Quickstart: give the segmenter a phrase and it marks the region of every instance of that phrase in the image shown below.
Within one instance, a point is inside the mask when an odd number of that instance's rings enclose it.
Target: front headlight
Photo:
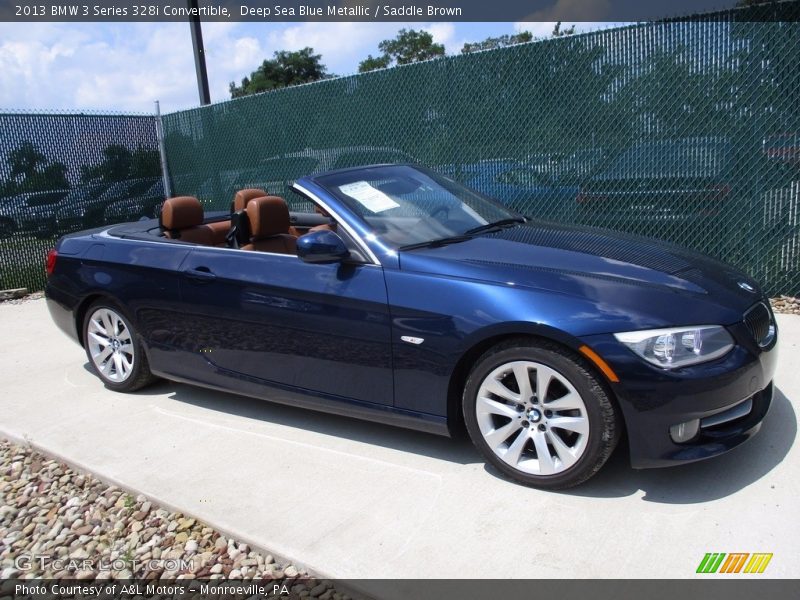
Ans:
[[[648,362],[662,368],[669,369],[706,362],[723,356],[734,347],[733,339],[724,327],[713,325],[701,325],[703,326],[680,327],[654,330],[638,331],[614,334],[615,338]]]

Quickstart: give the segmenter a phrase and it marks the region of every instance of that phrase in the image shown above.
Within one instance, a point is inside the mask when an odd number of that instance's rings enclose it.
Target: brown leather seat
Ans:
[[[202,205],[197,198],[189,196],[181,196],[168,199],[163,204],[161,214],[161,223],[166,237],[192,243],[211,246],[224,242],[224,236],[228,228],[228,224],[224,222],[213,226],[204,224],[204,213]]]
[[[264,190],[252,188],[250,189],[245,189],[238,191],[235,195],[233,203],[232,212],[244,211],[249,202],[256,198],[267,197],[268,195]]]
[[[249,244],[242,246],[241,250],[246,250],[287,254],[296,254],[296,236],[290,234],[290,217],[288,207],[284,199],[276,196],[266,196],[252,200],[247,204],[246,211],[249,223],[251,237]]]
[[[232,213],[231,226],[235,223],[238,230],[240,219],[238,215],[244,212],[248,204],[254,199],[264,197],[268,197],[268,195],[264,190],[256,188],[249,188],[238,191],[235,195],[232,205]],[[290,227],[289,234],[299,237],[299,233],[294,227]],[[237,234],[230,234],[226,231],[226,240],[230,237]],[[246,235],[247,231],[242,233]],[[238,247],[237,244],[232,247]]]

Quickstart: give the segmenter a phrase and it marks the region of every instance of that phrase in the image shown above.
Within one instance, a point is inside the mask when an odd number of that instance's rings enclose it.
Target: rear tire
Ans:
[[[152,383],[156,378],[152,375],[143,346],[129,319],[118,305],[108,300],[99,300],[90,306],[86,312],[82,330],[85,350],[92,369],[108,389],[120,392],[132,392]]]
[[[519,338],[502,343],[485,353],[477,362],[467,380],[463,395],[463,411],[467,430],[474,444],[489,463],[509,477],[528,486],[546,489],[562,489],[578,485],[593,476],[609,458],[619,439],[621,426],[617,410],[604,384],[581,357],[551,342]]]

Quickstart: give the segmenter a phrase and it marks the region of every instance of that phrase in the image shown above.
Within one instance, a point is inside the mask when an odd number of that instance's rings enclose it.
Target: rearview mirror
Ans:
[[[322,264],[339,262],[349,257],[350,253],[347,249],[343,241],[336,233],[326,230],[321,230],[315,232],[309,233],[298,238],[297,243],[297,255],[304,261],[310,263]]]

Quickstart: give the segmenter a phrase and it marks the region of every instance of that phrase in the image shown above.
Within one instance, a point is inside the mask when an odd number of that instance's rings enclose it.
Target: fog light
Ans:
[[[699,419],[693,419],[693,420],[678,424],[670,427],[670,435],[673,441],[677,443],[684,443],[694,438],[698,434],[700,423]]]

